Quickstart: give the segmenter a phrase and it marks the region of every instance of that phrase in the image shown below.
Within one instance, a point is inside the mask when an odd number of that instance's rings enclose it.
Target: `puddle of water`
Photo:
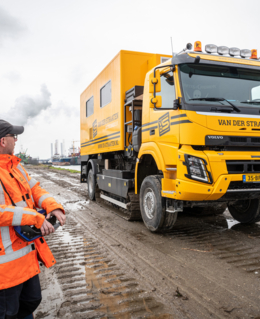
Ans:
[[[78,201],[74,203],[66,203],[66,201],[65,201],[61,204],[64,205],[66,210],[70,211],[74,211],[75,212],[81,209],[81,207],[85,208],[89,203],[89,201],[88,201],[82,200],[84,201]]]
[[[77,183],[70,181],[68,176],[60,176],[59,174],[51,172],[46,172],[46,176],[47,175],[52,178],[58,180],[63,180],[70,184],[74,186],[79,186],[77,187],[81,186],[80,181]]]
[[[60,227],[55,231],[60,234],[59,235],[60,240],[64,242],[65,243],[72,243],[75,238],[75,236],[70,235],[70,233],[66,231],[64,231],[63,232],[62,227]]]
[[[124,319],[129,319],[133,317],[133,313],[143,313],[145,312],[150,315],[149,318],[172,318],[171,315],[166,314],[151,316],[154,312],[153,309],[157,304],[153,298],[143,296],[143,291],[129,289],[120,278],[123,275],[119,269],[116,274],[114,269],[109,269],[112,265],[108,265],[106,261],[99,260],[89,264],[85,268],[86,281],[100,303],[101,307],[97,310],[106,313],[105,317],[110,317]],[[106,273],[109,273],[109,276],[101,276]],[[88,246],[87,240],[85,243],[86,247]],[[141,314],[139,318],[143,317]]]
[[[41,269],[42,273],[41,276],[46,279],[44,281],[45,285],[42,288],[42,301],[40,305],[35,312],[36,318],[52,319],[56,317],[57,310],[64,301],[64,297],[63,292],[59,283],[56,275],[53,269],[51,271],[48,269]]]
[[[91,288],[93,290],[97,293],[97,297],[102,306],[98,309],[108,315],[112,313],[123,311],[129,304],[120,305],[120,301],[122,300],[122,296],[127,297],[127,293],[123,293],[119,295],[113,295],[114,292],[115,294],[118,290],[111,285],[111,283],[107,281],[107,277],[100,277],[98,273],[96,273],[96,267],[93,267],[98,262],[93,262],[92,264],[85,266],[85,271],[86,281]],[[108,264],[101,260],[98,263],[99,266],[98,269],[103,268],[108,268]],[[113,283],[118,285],[122,283],[119,279],[116,279],[116,275],[111,275],[110,278],[115,278],[115,281]],[[131,318],[130,313],[121,314],[120,318],[125,319]],[[87,242],[86,245],[87,247]]]
[[[42,174],[32,173],[30,173],[29,176],[34,177],[38,176],[42,176]]]
[[[77,184],[70,181],[66,179],[66,182],[74,186],[80,187],[81,186],[80,183],[77,183]]]
[[[46,175],[52,177],[54,179],[59,179],[60,181],[60,177],[57,177],[57,173],[50,172],[46,172]]]
[[[72,253],[74,253],[78,251],[80,247],[84,248],[83,242],[83,238],[81,237],[75,237],[75,235],[71,235],[68,231],[63,231],[61,227],[59,227],[57,231],[59,232],[59,238],[63,244],[69,244],[68,250]],[[76,258],[77,259],[73,258],[73,266],[74,268],[78,268],[77,271],[82,273],[83,275],[85,272],[85,265],[82,265],[82,261],[84,260],[84,253],[80,254],[82,255],[76,257]],[[77,282],[77,276],[73,276],[73,280]],[[65,262],[64,260],[64,265],[65,267],[68,261],[68,259],[67,258]],[[63,251],[66,251],[65,247]]]

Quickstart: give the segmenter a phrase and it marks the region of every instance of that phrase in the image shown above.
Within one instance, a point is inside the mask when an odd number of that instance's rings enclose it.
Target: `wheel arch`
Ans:
[[[98,172],[98,163],[96,159],[90,159],[87,164],[87,176],[89,171],[92,167],[94,175],[96,175]]]
[[[165,171],[165,165],[163,157],[159,148],[154,142],[151,142],[147,143],[143,143],[138,154],[138,160],[136,165],[135,176],[135,192],[136,194],[140,193],[140,190],[142,182],[146,176],[153,175],[157,175],[159,170],[160,171]],[[147,162],[149,166],[147,169]]]

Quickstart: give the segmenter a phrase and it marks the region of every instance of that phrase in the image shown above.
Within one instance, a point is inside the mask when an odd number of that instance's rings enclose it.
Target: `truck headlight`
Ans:
[[[212,178],[210,173],[207,169],[207,163],[204,159],[200,158],[190,155],[185,154],[185,160],[184,165],[188,166],[187,167],[188,174],[184,175],[188,178],[211,184],[212,182]]]

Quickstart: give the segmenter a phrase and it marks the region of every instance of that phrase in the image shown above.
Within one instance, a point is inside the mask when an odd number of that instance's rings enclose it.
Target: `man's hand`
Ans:
[[[45,219],[40,229],[43,236],[46,235],[48,235],[54,232],[55,230],[52,224],[50,223]]]
[[[57,216],[56,217],[60,223],[62,227],[65,224],[66,218],[65,214],[61,211],[63,210],[57,209],[53,211],[52,210],[51,215]]]

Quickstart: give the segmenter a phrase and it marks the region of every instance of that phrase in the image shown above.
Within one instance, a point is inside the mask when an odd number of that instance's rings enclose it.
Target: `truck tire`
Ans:
[[[92,169],[90,169],[88,173],[88,194],[89,198],[91,201],[95,201],[96,182],[96,178],[95,174],[94,174]]]
[[[169,213],[165,211],[166,205],[166,200],[161,195],[161,177],[157,175],[153,175],[145,178],[142,183],[140,191],[140,205],[142,218],[145,225],[151,232],[166,232],[172,230],[173,227],[177,219],[177,213]]]
[[[228,207],[229,211],[233,218],[240,222],[240,223],[251,224],[260,221],[260,204],[259,199],[252,199],[250,200],[244,200],[238,201],[234,204],[232,205],[228,205]]]

